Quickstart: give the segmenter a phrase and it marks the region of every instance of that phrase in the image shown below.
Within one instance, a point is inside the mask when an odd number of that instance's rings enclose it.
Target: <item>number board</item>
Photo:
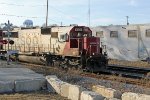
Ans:
[[[83,31],[83,28],[78,28],[80,27],[76,28],[75,29],[76,32],[80,32]]]

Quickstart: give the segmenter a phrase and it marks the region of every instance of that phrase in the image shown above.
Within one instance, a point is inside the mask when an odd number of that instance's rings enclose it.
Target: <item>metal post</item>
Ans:
[[[139,31],[140,28],[138,24],[137,26],[138,36],[137,34],[138,38],[138,58],[140,58],[140,29]]]
[[[8,44],[7,57],[7,62],[8,66],[10,63],[9,62],[10,58],[9,55],[10,57],[9,52],[9,41],[10,37],[9,34],[9,30],[8,33]]]
[[[63,23],[61,21],[61,27]]]
[[[90,8],[91,4],[90,6],[90,0],[87,2],[89,2],[88,5],[88,9],[89,7],[88,12],[88,18],[89,16],[88,20],[89,18],[88,23],[89,25],[88,26],[90,27],[90,21],[91,17],[90,19],[91,15],[90,17],[91,13],[91,6]]]
[[[129,25],[129,20],[128,22],[129,16],[126,16],[127,20],[127,25]]]
[[[48,0],[47,1],[47,6],[46,17],[46,28],[48,24]]]
[[[12,28],[12,23],[11,25],[8,19],[8,23],[5,23],[6,30],[7,32],[6,33],[8,40],[8,44],[7,57],[7,63],[9,66],[9,59],[10,61],[9,55],[10,57],[9,52],[9,44],[10,36],[10,32]]]

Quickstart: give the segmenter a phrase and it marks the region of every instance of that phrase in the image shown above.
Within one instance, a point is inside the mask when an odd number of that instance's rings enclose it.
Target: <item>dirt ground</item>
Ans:
[[[67,100],[69,99],[60,96],[60,95],[52,93],[47,92],[49,91],[43,90],[42,91],[30,92],[15,93],[9,93],[11,94],[7,93],[5,94],[0,94],[0,100]],[[14,65],[14,63],[18,64],[15,62],[11,62],[10,61],[10,65],[7,65],[6,61],[4,61],[0,60],[0,68],[8,68],[15,67],[11,65],[13,63]],[[38,68],[33,66],[33,67],[41,72],[42,72],[41,74],[43,74],[43,69],[42,71],[42,69],[38,69]],[[16,66],[19,67],[25,67],[29,68],[28,66],[24,66],[19,64],[19,65]]]
[[[118,60],[110,59],[108,63],[110,64],[114,64],[128,66],[141,67],[147,67],[145,68],[149,67],[150,69],[150,64],[147,63],[149,62],[139,61],[128,61]]]
[[[46,91],[38,91],[38,92],[22,93],[6,94],[0,94],[0,100],[69,100],[66,98],[64,98],[59,95],[55,94],[52,94]],[[66,73],[66,72],[61,70],[57,68],[51,68],[45,69],[45,68],[43,69],[40,64],[39,67],[36,65],[32,65],[32,64],[28,66],[28,64],[26,64],[26,67],[31,69],[38,73],[44,74],[45,75],[52,74],[56,74],[56,71],[58,76],[63,76],[63,74],[71,74],[69,75],[76,74],[80,74],[80,72],[75,73],[74,71],[74,73],[68,72],[70,73]],[[135,62],[126,61],[110,60],[109,59],[109,64],[115,64],[129,66],[144,67],[150,67],[150,64],[149,64],[146,62],[139,61]]]
[[[37,92],[24,93],[20,93],[8,94],[1,94],[0,96],[0,100],[69,100],[66,98],[62,97],[59,95],[50,93],[46,91],[39,91]]]

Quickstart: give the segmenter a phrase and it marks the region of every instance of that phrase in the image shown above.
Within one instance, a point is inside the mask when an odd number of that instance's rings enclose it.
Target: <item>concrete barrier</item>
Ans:
[[[80,100],[104,100],[106,98],[104,97],[103,96],[98,94],[98,93],[90,91],[83,91],[81,94]]]
[[[77,85],[70,85],[69,88],[69,94],[68,99],[75,100],[80,100],[80,98],[81,92],[85,90],[85,89]]]
[[[16,80],[15,83],[15,92],[28,91],[34,91],[44,89],[46,88],[46,79],[42,78],[43,79],[39,79],[25,80]]]
[[[46,77],[47,81],[47,87],[49,92],[53,92],[54,93],[55,92],[59,94],[61,94],[61,85],[66,83],[62,82],[64,81],[59,80],[56,76],[52,75],[53,76],[48,76]]]
[[[115,91],[117,90],[103,88],[100,88],[99,84],[98,86],[93,86],[93,90],[100,91],[102,90],[104,92],[101,94],[104,94],[104,96],[100,94],[95,92],[90,91],[86,91],[86,89],[84,89],[84,88],[77,85],[72,85],[68,83],[64,82],[57,78],[57,76],[53,75],[48,75],[50,76],[46,76],[47,82],[47,86],[49,91],[51,92],[55,92],[59,94],[64,97],[68,97],[68,99],[75,100],[120,100],[118,99],[113,98],[111,99],[107,99],[103,96],[109,97],[109,98],[113,97],[117,97],[119,95],[115,93],[119,93]]]
[[[103,87],[105,86],[98,85],[96,85],[92,87],[92,90],[107,98],[116,98],[120,99],[122,94],[121,92],[114,89]]]
[[[46,75],[47,84],[47,88],[49,92],[54,93],[56,92],[52,85],[51,86],[51,82],[56,80],[57,79],[58,79],[56,75],[48,75],[47,77]]]
[[[69,95],[69,88],[71,85],[71,84],[64,82],[64,84],[61,84],[61,91],[60,95],[64,97],[68,97]]]
[[[150,95],[142,94],[133,93],[129,92],[126,92],[122,94],[122,100],[150,100]]]
[[[9,93],[14,92],[14,82],[8,81],[0,81],[0,93]]]
[[[45,77],[47,78],[45,79],[50,80],[55,80],[59,78],[55,75],[49,75]]]

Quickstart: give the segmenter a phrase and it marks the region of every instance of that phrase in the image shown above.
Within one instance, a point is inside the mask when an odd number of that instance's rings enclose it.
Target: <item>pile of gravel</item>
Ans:
[[[108,80],[104,80],[92,78],[86,77],[75,75],[68,75],[62,76],[62,75],[58,77],[63,81],[76,85],[79,85],[87,89],[88,90],[92,90],[92,86],[95,85],[100,85],[104,86],[108,88],[112,88],[116,90],[118,90],[122,92],[132,92],[137,93],[146,94],[150,95],[150,88],[146,88],[136,85],[124,83],[113,81]]]

